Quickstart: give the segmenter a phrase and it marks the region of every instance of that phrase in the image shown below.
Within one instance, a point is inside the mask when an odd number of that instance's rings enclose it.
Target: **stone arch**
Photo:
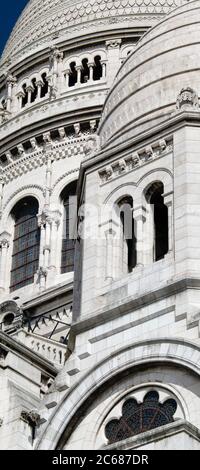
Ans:
[[[53,412],[36,443],[36,449],[53,449],[58,448],[61,438],[67,427],[80,408],[101,386],[105,386],[111,380],[120,374],[127,374],[127,371],[138,371],[139,367],[143,370],[144,366],[164,364],[173,365],[198,376],[200,375],[200,350],[197,344],[177,338],[161,338],[157,339],[153,339],[130,344],[123,347],[109,355],[82,376],[80,382],[79,377],[63,397]]]
[[[43,207],[44,202],[43,189],[41,186],[37,185],[28,185],[18,189],[13,193],[10,196],[4,204],[3,209],[2,226],[5,222],[5,226],[6,225],[13,207],[14,207],[16,203],[22,199],[22,198],[30,196],[36,198],[38,202],[39,206],[39,212],[41,212]]]

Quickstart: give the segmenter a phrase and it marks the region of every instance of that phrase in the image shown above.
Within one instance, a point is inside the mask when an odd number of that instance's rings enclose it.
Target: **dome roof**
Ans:
[[[71,37],[79,37],[81,30],[83,35],[91,31],[94,32],[102,26],[109,31],[112,24],[129,23],[134,26],[135,20],[140,26],[144,26],[144,20],[146,19],[148,27],[153,22],[148,23],[149,18],[156,19],[166,14],[172,8],[183,3],[184,0],[30,0],[18,20],[5,47],[2,58],[2,62],[13,56],[20,56],[42,45],[45,45],[58,37],[62,39],[67,39]]]
[[[166,120],[176,109],[176,100],[182,88],[192,89],[200,96],[200,0],[195,0],[186,3],[173,11],[163,20],[143,36],[133,53],[130,54],[120,69],[106,100],[99,128],[102,147],[110,145],[117,145]]]

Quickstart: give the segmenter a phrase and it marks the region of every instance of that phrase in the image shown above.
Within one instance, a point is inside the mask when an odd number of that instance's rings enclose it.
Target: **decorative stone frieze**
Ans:
[[[102,184],[107,182],[114,178],[124,174],[137,168],[138,167],[143,165],[167,153],[171,152],[173,148],[171,140],[167,142],[163,139],[154,143],[150,146],[148,146],[132,154],[120,159],[101,169],[99,172],[100,179]]]

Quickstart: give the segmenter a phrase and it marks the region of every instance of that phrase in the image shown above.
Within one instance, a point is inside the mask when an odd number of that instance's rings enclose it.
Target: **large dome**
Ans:
[[[133,53],[131,53],[122,66],[117,75],[113,86],[107,97],[99,129],[102,147],[122,143],[161,123],[176,111],[176,102],[181,89],[191,87],[200,97],[200,0],[194,0],[187,3],[177,8],[142,37]]]
[[[59,40],[64,39],[77,38],[81,34],[83,35],[101,28],[107,25],[107,29],[111,28],[113,23],[122,25],[129,22],[133,27],[135,22],[145,25],[145,16],[147,26],[152,25],[152,20],[164,16],[170,9],[183,3],[184,0],[30,0],[21,15],[6,45],[2,58],[2,63],[12,56],[21,57],[26,53],[34,50],[54,40],[59,36]]]

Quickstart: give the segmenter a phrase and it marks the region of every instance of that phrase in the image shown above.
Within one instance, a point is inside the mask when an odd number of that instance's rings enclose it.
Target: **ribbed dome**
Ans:
[[[156,19],[166,14],[170,9],[183,3],[184,0],[30,0],[21,15],[6,45],[2,58],[2,62],[13,56],[20,56],[27,52],[32,50],[43,44],[49,43],[57,37],[67,39],[71,37],[76,37],[87,33],[105,25],[105,29],[109,30],[109,24],[129,22],[132,24],[137,20],[138,24],[151,17]]]
[[[171,12],[168,16],[143,36],[135,50],[126,60],[117,74],[114,84],[108,96],[105,104],[99,129],[102,146],[119,144],[162,122],[176,110],[176,101],[181,89],[190,87],[200,96],[200,0],[190,1]]]

